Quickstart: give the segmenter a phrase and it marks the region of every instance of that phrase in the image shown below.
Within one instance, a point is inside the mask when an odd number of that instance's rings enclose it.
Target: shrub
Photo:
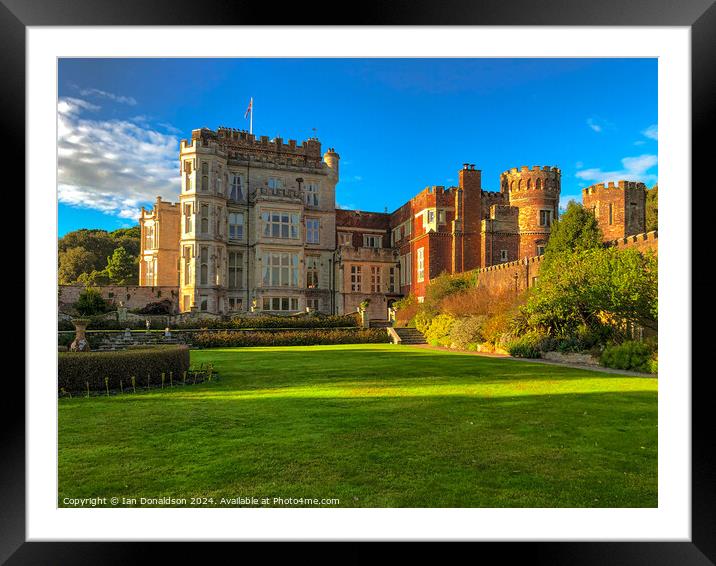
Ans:
[[[428,331],[433,319],[437,313],[426,311],[428,310],[419,310],[413,319],[416,329],[420,332],[424,334]]]
[[[458,348],[467,350],[469,345],[484,341],[483,329],[487,316],[471,316],[465,318],[457,319],[452,326],[450,332],[450,342]]]
[[[396,310],[396,315],[395,326],[400,327],[414,326],[414,318],[418,312],[419,304],[414,294],[411,294],[399,300],[395,301],[394,305],[393,305]]]
[[[626,341],[620,344],[609,346],[604,349],[600,358],[600,363],[607,367],[649,373],[655,373],[656,365],[656,352],[653,344],[648,342]]]
[[[110,307],[109,303],[102,297],[100,291],[94,288],[90,287],[81,292],[75,305],[76,310],[83,316],[90,316],[107,312]]]
[[[169,299],[162,299],[162,300],[147,304],[146,306],[141,309],[133,311],[138,314],[163,315],[169,315],[173,313],[173,302]]]
[[[157,384],[161,382],[161,373],[168,375],[170,371],[178,378],[190,368],[189,349],[185,346],[161,346],[152,348],[106,352],[59,352],[58,357],[58,390],[75,391],[85,391],[88,381],[90,390],[101,391],[105,389],[105,378],[108,378],[108,389],[119,389],[121,379],[126,385],[134,375],[137,385],[145,386],[149,383]]]
[[[551,351],[554,344],[549,337],[536,333],[528,333],[513,339],[506,344],[506,349],[511,356],[526,358],[540,358],[542,351]]]
[[[247,332],[215,331],[197,332],[193,338],[193,345],[199,348],[232,347],[275,346],[327,345],[336,344],[383,343],[390,343],[390,338],[384,329],[332,329],[328,330],[308,329],[268,332]]]
[[[432,319],[432,320],[426,331],[424,332],[426,340],[429,344],[436,346],[450,346],[450,335],[451,329],[456,320],[455,318],[449,315],[441,314]]]

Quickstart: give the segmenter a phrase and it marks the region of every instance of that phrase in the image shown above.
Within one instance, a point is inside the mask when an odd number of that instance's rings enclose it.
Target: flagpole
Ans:
[[[250,120],[250,134],[254,133],[253,132],[253,99],[252,97],[250,103],[251,101],[250,107],[251,105]]]

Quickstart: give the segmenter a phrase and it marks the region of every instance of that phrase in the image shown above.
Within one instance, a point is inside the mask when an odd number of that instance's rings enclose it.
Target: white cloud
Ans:
[[[356,208],[354,204],[342,205],[344,204],[336,203],[337,208],[345,210],[355,210]]]
[[[648,138],[654,140],[658,140],[658,125],[654,124],[655,125],[651,125],[643,131],[642,132],[643,135]]]
[[[623,168],[619,170],[609,171],[604,171],[598,168],[584,169],[576,172],[576,177],[585,181],[602,182],[616,181],[620,180],[639,181],[647,183],[655,182],[657,178],[656,174],[648,172],[659,162],[657,156],[652,154],[645,154],[640,156],[630,157],[626,157],[621,160]]]
[[[91,120],[82,115],[85,110],[98,110],[97,106],[80,99],[64,98],[58,102],[58,198],[60,202],[73,206],[98,210],[122,218],[137,219],[141,205],[153,202],[158,195],[167,200],[175,200],[180,190],[178,168],[178,140],[173,136],[156,131],[149,126],[143,126],[124,120]]]
[[[598,133],[601,133],[603,129],[601,125],[597,123],[594,119],[590,118],[587,121],[587,125],[594,131]]]
[[[88,89],[83,89],[79,91],[82,96],[91,96],[110,99],[116,102],[133,106],[137,104],[137,101],[133,97],[117,95],[109,92],[94,88]]]

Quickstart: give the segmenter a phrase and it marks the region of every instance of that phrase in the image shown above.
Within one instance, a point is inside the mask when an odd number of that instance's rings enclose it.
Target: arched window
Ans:
[[[515,184],[514,180],[513,180],[510,185],[510,190],[513,191],[515,190]]]
[[[536,181],[536,190],[541,190],[542,186],[542,182],[541,179],[538,178]]]
[[[531,179],[528,179],[527,182],[527,188],[529,191],[532,187],[532,183]]]
[[[518,190],[522,190],[523,186],[523,181],[520,179],[518,182]]]

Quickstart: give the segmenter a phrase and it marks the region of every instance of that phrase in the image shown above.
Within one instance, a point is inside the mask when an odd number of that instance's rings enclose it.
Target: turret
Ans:
[[[333,177],[335,177],[335,181],[338,182],[339,176],[339,163],[340,157],[338,153],[336,153],[334,148],[329,148],[327,152],[323,156],[324,161],[330,170]]]

